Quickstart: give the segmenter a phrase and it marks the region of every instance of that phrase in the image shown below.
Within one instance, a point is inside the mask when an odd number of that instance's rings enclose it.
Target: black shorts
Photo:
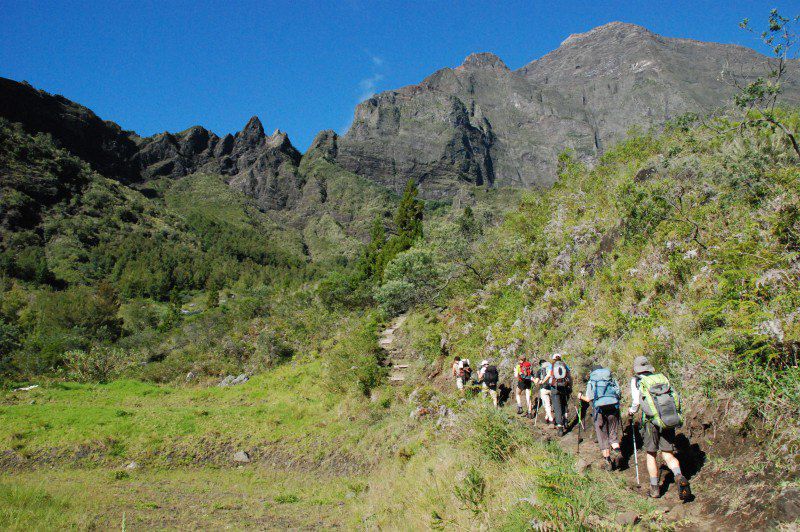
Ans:
[[[531,380],[523,379],[519,379],[517,383],[517,388],[521,390],[530,390],[531,388]]]

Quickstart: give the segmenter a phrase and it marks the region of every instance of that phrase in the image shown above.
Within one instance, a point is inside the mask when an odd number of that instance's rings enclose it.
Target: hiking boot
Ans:
[[[680,501],[686,501],[690,500],[692,496],[689,482],[684,476],[680,476],[677,482],[679,489],[679,493],[678,493]]]
[[[520,415],[524,412],[523,411],[522,408],[518,406],[517,410],[517,414]]]
[[[655,486],[651,485],[649,491],[649,496],[652,498],[660,498],[661,494],[660,486],[656,485]]]
[[[564,434],[564,427],[560,426],[557,426],[557,433],[559,437],[562,437]]]
[[[612,462],[616,469],[619,469],[622,465],[622,454],[619,448],[612,448],[611,452],[611,456],[610,458]]]
[[[605,471],[613,471],[614,467],[612,462],[610,458],[605,458],[607,459],[604,459],[601,465],[601,469]]]

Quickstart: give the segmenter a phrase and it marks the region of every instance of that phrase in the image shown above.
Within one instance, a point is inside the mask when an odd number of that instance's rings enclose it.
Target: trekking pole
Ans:
[[[630,423],[632,438],[634,454],[635,467],[636,473],[636,477],[637,485],[641,486],[640,485],[639,471],[638,464],[638,456],[636,442],[635,427],[632,416],[630,419]]]

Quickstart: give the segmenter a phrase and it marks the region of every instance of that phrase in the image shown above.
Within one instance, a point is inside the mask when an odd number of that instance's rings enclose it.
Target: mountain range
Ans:
[[[300,153],[281,130],[267,136],[258,117],[253,117],[240,132],[221,137],[198,125],[178,133],[164,133],[145,138],[101,118],[88,109],[59,95],[51,95],[22,82],[0,78],[0,115],[32,132],[49,132],[56,142],[87,162],[101,174],[141,188],[155,179],[181,177],[198,172],[221,174],[231,187],[252,197],[264,211],[288,211],[301,204],[308,178],[300,169],[303,157],[319,157],[398,193],[409,179],[415,180],[424,198],[450,200],[461,187],[548,187],[555,181],[557,154],[571,148],[580,159],[591,162],[632,127],[655,128],[686,112],[707,113],[727,105],[736,89],[719,78],[724,70],[735,72],[742,83],[765,71],[767,57],[741,46],[663,37],[637,25],[613,22],[587,32],[569,36],[559,48],[517,70],[510,70],[500,58],[490,53],[472,54],[457,68],[443,68],[416,84],[378,94],[357,105],[352,125],[342,137],[331,131],[320,132],[305,155]],[[784,84],[784,104],[800,104],[800,84],[792,69]]]

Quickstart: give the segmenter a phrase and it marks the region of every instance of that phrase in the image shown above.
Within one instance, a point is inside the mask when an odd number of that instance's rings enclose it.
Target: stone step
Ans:
[[[393,369],[406,369],[410,366],[407,364],[395,364],[394,366],[393,364]]]

